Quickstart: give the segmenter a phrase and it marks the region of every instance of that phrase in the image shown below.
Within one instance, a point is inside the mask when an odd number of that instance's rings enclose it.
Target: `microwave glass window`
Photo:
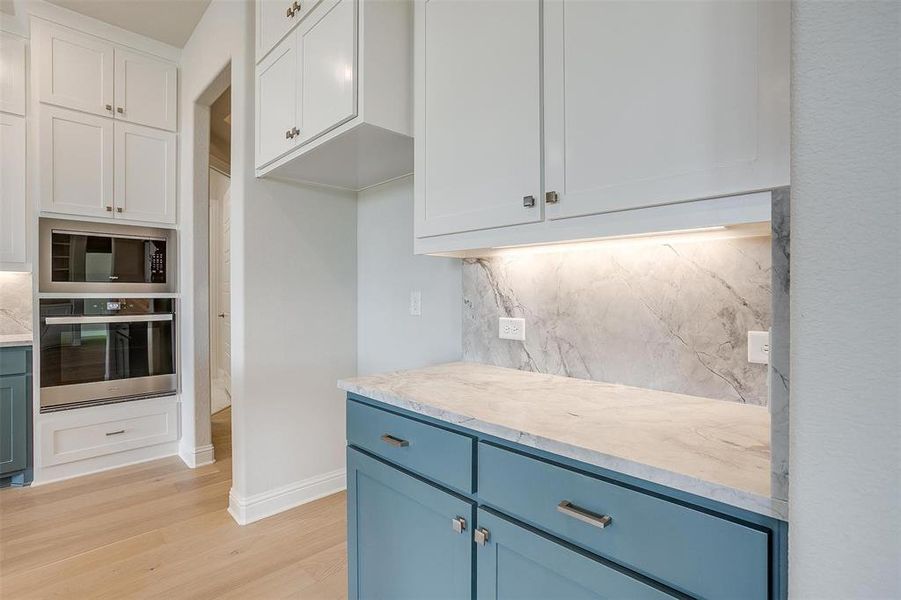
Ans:
[[[81,282],[148,283],[166,283],[166,242],[162,240],[152,240],[94,235],[89,235],[54,232],[52,236],[52,281]]]

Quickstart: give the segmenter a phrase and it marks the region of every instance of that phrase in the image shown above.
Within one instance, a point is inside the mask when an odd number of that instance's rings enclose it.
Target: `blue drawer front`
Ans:
[[[349,444],[364,449],[399,465],[458,491],[468,494],[474,491],[473,468],[474,438],[417,421],[351,400],[347,401],[347,439]]]
[[[614,599],[647,600],[673,598],[660,589],[503,519],[480,508],[478,514],[479,527],[488,530],[488,541],[477,547],[477,587],[479,600],[519,600],[532,599],[579,600]]]
[[[347,449],[348,479],[348,568],[350,600],[366,599],[419,600],[431,598],[470,599],[472,594],[472,527],[475,504],[450,494],[372,458],[352,448]],[[456,532],[452,526],[455,518],[465,518],[465,528]]]
[[[29,361],[30,348],[24,346],[20,347],[14,347],[0,348],[0,376],[26,374],[29,370]]]
[[[484,443],[479,443],[479,495],[482,501],[514,517],[688,594],[704,598],[763,599],[768,598],[768,533],[587,475]],[[600,528],[558,511],[560,501],[566,501],[595,515],[608,515],[613,519],[608,527]]]

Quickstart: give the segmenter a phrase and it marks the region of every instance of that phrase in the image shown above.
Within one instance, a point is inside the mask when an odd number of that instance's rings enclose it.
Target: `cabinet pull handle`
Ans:
[[[106,103],[105,108],[107,111],[112,111],[113,108],[111,104],[107,104]]]
[[[117,107],[116,112],[119,114],[124,114],[124,108],[122,107]]]
[[[106,206],[105,208],[107,212],[111,212],[113,211],[113,207],[111,206]]]
[[[455,517],[457,518],[452,519],[452,529],[457,533],[461,533],[465,531],[467,523],[465,518],[459,517]]]
[[[300,133],[299,129],[295,127],[291,128],[292,138],[298,136]]]
[[[568,501],[564,500],[558,504],[557,509],[561,513],[591,525],[602,529],[608,527],[612,522],[612,517],[607,515],[600,515],[578,507]]]
[[[286,12],[286,18],[293,18],[297,12],[301,11],[301,4],[296,1],[295,0],[288,8]]]
[[[381,436],[381,440],[390,445],[394,447],[405,447],[409,446],[409,441],[401,439],[388,434],[384,434]]]
[[[559,202],[559,194],[555,191],[546,191],[545,202],[547,204],[555,204]]]
[[[124,429],[121,430],[114,431],[110,432],[108,432],[104,435],[108,436],[112,436],[126,433]]]
[[[484,528],[479,528],[474,531],[473,539],[476,544],[483,546],[486,544],[489,539],[489,531]]]
[[[536,203],[535,201],[535,197],[531,195],[528,195],[523,197],[523,207],[528,208],[532,208],[534,207]]]
[[[117,207],[116,210],[117,213],[121,213],[123,212],[123,208],[121,207]]]

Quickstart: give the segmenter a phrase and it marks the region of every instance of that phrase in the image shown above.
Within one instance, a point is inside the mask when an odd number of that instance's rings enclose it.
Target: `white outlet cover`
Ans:
[[[758,364],[768,364],[769,360],[769,331],[748,331],[748,362]]]
[[[525,320],[522,318],[509,318],[501,317],[499,320],[499,339],[505,339],[523,341],[525,340]]]
[[[411,316],[421,316],[421,290],[412,290],[410,293],[410,297],[409,312]]]

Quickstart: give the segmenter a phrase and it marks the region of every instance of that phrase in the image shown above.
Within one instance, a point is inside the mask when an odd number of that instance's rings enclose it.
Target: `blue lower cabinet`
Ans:
[[[471,598],[473,587],[472,562],[473,555],[472,526],[475,510],[473,502],[463,499],[352,448],[347,449],[348,499],[348,570],[350,599],[373,599],[414,600]]]
[[[26,469],[27,440],[26,431],[28,416],[27,386],[27,379],[25,375],[7,375],[0,378],[0,477]]]
[[[647,582],[639,580],[620,570],[596,560],[484,510],[478,509],[477,590],[479,600],[540,600],[621,599],[625,598],[637,600],[673,598],[669,594]]]

